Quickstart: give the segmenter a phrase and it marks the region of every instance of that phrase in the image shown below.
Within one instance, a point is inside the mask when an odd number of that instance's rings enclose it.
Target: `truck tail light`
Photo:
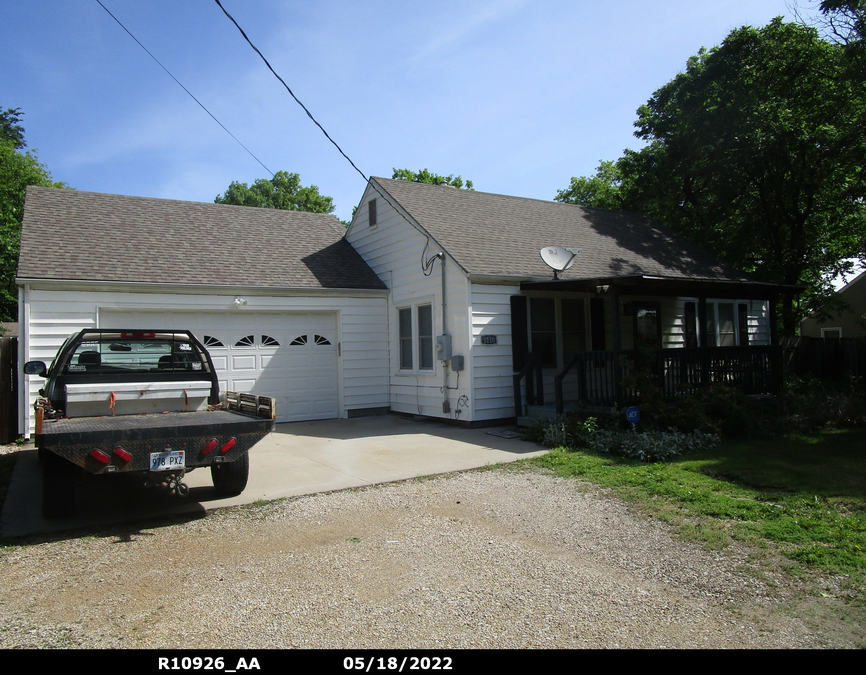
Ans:
[[[116,447],[112,453],[119,459],[124,462],[128,462],[132,459],[132,455],[121,447]]]
[[[203,455],[207,455],[216,447],[218,443],[216,439],[211,439],[207,444],[201,451]]]
[[[220,452],[224,454],[231,450],[237,442],[235,438],[232,438],[228,441],[221,447]]]
[[[102,464],[107,464],[111,461],[109,455],[98,449],[94,449],[90,452],[90,456],[97,461]]]

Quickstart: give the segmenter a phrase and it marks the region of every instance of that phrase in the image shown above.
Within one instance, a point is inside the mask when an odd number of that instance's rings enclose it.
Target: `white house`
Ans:
[[[526,376],[514,390],[515,372],[532,369],[549,401],[561,384],[558,399],[586,397],[614,376],[618,355],[642,340],[692,361],[666,356],[665,377],[705,383],[708,377],[735,379],[745,369],[760,370],[769,364],[773,305],[779,293],[798,290],[754,282],[645,216],[383,178],[371,178],[347,231],[329,215],[35,188],[28,189],[19,262],[20,306],[20,360],[51,359],[66,335],[85,327],[191,328],[208,347],[221,374],[221,386],[277,396],[279,421],[345,417],[388,410],[480,425],[516,417],[523,397],[534,397]],[[546,245],[581,249],[573,265],[555,278],[538,253]],[[26,432],[39,377],[22,383],[21,430]]]

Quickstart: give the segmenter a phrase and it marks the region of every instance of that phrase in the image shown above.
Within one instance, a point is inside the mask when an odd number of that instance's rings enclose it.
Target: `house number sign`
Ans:
[[[481,344],[490,345],[497,344],[497,335],[481,335]]]

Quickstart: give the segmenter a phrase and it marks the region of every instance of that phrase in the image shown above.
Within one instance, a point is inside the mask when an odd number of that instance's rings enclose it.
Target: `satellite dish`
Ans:
[[[554,246],[545,247],[540,250],[540,254],[543,261],[554,270],[554,278],[558,279],[561,272],[570,268],[573,264],[577,255],[582,250],[579,248],[570,248]]]

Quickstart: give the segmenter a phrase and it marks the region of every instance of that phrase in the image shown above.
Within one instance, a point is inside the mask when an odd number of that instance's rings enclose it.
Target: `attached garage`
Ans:
[[[284,422],[334,418],[339,417],[337,338],[337,313],[255,312],[152,312],[109,309],[100,312],[99,321],[102,327],[155,328],[183,328],[191,330],[207,347],[219,377],[221,391],[232,390],[270,396],[277,399],[278,421]]]
[[[192,330],[210,351],[223,390],[245,391],[276,397],[279,422],[348,417],[388,409],[388,289],[343,237],[344,227],[331,215],[141,198],[45,188],[28,188],[18,273],[20,312],[19,360],[51,360],[67,335],[83,328],[183,328]],[[26,376],[21,389],[21,434],[30,436],[32,404],[43,380]]]

